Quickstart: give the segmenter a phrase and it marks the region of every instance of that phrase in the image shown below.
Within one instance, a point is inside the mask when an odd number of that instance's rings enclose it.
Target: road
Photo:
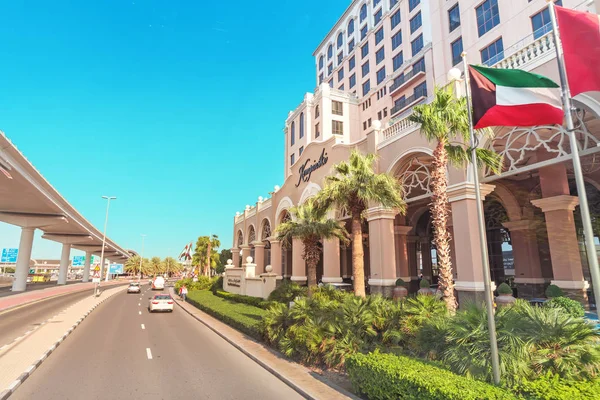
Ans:
[[[54,281],[49,282],[29,283],[26,286],[26,291],[30,291],[44,289],[50,287],[56,286],[58,282]],[[9,296],[15,294],[12,290],[12,285],[6,285],[1,287],[0,288],[0,297]],[[67,281],[67,285],[81,282],[81,280],[73,280],[71,281]]]
[[[145,285],[144,292],[140,295],[122,293],[114,296],[98,307],[13,394],[10,400],[129,399],[215,399],[288,400],[303,399],[297,393],[217,335],[176,306],[173,313],[150,314],[147,310],[148,298],[152,294]]]
[[[0,348],[9,343],[14,339],[37,327],[43,322],[50,318],[71,305],[84,298],[93,294],[93,290],[86,290],[84,291],[62,295],[38,302],[21,306],[1,312],[0,313]]]

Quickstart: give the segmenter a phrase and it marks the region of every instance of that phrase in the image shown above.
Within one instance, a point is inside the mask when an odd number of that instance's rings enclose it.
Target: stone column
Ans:
[[[553,274],[554,279],[550,282],[556,285],[573,296],[582,300],[586,297],[586,290],[590,284],[584,279],[575,226],[573,211],[578,204],[578,198],[570,195],[560,195],[536,200],[532,200],[532,204],[542,209],[545,215]]]
[[[452,266],[456,271],[455,289],[458,293],[458,301],[463,304],[467,301],[483,302],[484,298],[483,266],[480,248],[481,244],[478,232],[478,221],[475,196],[475,185],[470,182],[464,182],[459,184],[448,186],[448,193],[451,206],[456,258],[456,263]],[[494,185],[480,184],[482,201],[494,189]],[[496,286],[491,281],[492,289]]]
[[[520,220],[518,221],[510,221],[503,223],[503,226],[509,230],[512,244],[515,270],[515,277],[514,281],[517,287],[518,295],[520,298],[531,299],[531,298],[544,297],[546,279],[543,278],[536,233],[536,223],[532,220]]]
[[[428,280],[431,285],[433,276],[432,268],[431,251],[431,243],[429,237],[420,237],[419,239],[421,252],[421,256],[423,272],[423,278]]]
[[[350,269],[348,261],[348,250],[347,246],[341,246],[340,251],[340,266],[343,280],[345,278],[351,278],[352,276],[352,272]]]
[[[246,245],[241,245],[240,248],[240,256],[242,264],[243,265],[247,263],[247,257],[251,256],[250,255],[250,246]]]
[[[91,264],[92,252],[86,252],[84,266],[82,282],[88,282],[89,280],[90,268]]]
[[[339,239],[336,238],[323,241],[323,272],[322,283],[340,283],[343,281],[341,275],[340,250],[340,246]]]
[[[371,288],[371,294],[379,293],[385,296],[391,297],[393,288],[396,281],[396,257],[395,240],[394,221],[397,211],[392,209],[388,209],[381,207],[374,207],[367,210],[367,220],[369,224],[369,255],[371,273],[368,281]]]
[[[278,240],[270,239],[271,247],[271,265],[273,269],[272,272],[277,275],[277,279],[281,281],[283,273],[282,270],[282,255],[281,242]]]
[[[589,285],[584,279],[582,266],[574,220],[573,212],[579,201],[578,197],[570,196],[566,164],[560,163],[539,169],[540,185],[543,198],[530,201],[534,206],[538,207],[544,212],[545,216],[550,256],[552,262],[553,278],[551,282],[578,299],[583,300],[587,297],[586,290]]]
[[[418,275],[419,275],[418,267],[417,252],[417,242],[418,236],[412,235],[408,235],[406,238],[407,254],[408,262],[409,274],[411,278],[410,283],[408,288],[410,293],[416,293],[419,289]]]
[[[410,284],[411,278],[411,274],[409,268],[409,262],[408,249],[407,234],[413,228],[409,226],[394,226],[395,238],[396,264],[396,276],[404,280],[408,284]]]
[[[262,242],[256,241],[252,243],[254,247],[254,254],[255,252],[254,262],[256,265],[256,274],[258,275],[264,273],[264,269],[265,267],[264,263],[265,259],[265,244]]]
[[[70,261],[70,257],[71,245],[68,243],[63,243],[62,248],[60,263],[58,280],[57,284],[62,285],[66,284],[67,278],[68,269]]]
[[[12,287],[12,292],[26,291],[27,278],[29,270],[29,264],[31,257],[35,228],[22,227],[19,248],[15,272],[15,276]]]
[[[231,249],[232,255],[232,265],[237,268],[238,267],[240,266],[240,249],[238,248],[233,248]]]
[[[290,280],[303,283],[307,281],[306,271],[306,267],[305,262],[302,256],[304,251],[304,246],[301,240],[293,237],[292,242],[292,276]]]

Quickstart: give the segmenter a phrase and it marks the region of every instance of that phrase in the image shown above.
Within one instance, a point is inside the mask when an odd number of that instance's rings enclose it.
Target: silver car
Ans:
[[[141,292],[141,288],[139,283],[137,283],[133,282],[135,283],[130,283],[130,284],[127,289],[127,293],[139,293]]]

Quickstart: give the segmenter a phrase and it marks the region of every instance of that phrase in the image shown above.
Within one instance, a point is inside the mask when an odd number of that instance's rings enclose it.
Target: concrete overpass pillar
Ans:
[[[91,263],[92,253],[90,252],[86,252],[85,259],[83,274],[82,282],[88,282],[89,280],[89,276]]]
[[[71,244],[67,243],[63,243],[62,248],[59,271],[58,281],[58,285],[62,285],[66,284],[67,278],[68,269],[70,261]]]
[[[26,291],[27,278],[29,270],[29,262],[30,262],[35,229],[31,227],[23,227],[21,233],[19,248],[15,272],[15,276],[12,287],[13,292]]]

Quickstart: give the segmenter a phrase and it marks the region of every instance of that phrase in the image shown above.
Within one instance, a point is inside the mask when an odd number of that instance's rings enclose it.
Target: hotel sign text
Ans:
[[[324,148],[318,160],[309,165],[311,158],[307,159],[305,163],[300,167],[299,172],[299,178],[298,183],[294,186],[298,187],[302,182],[309,182],[312,172],[318,169],[327,163],[328,159],[327,154]]]

